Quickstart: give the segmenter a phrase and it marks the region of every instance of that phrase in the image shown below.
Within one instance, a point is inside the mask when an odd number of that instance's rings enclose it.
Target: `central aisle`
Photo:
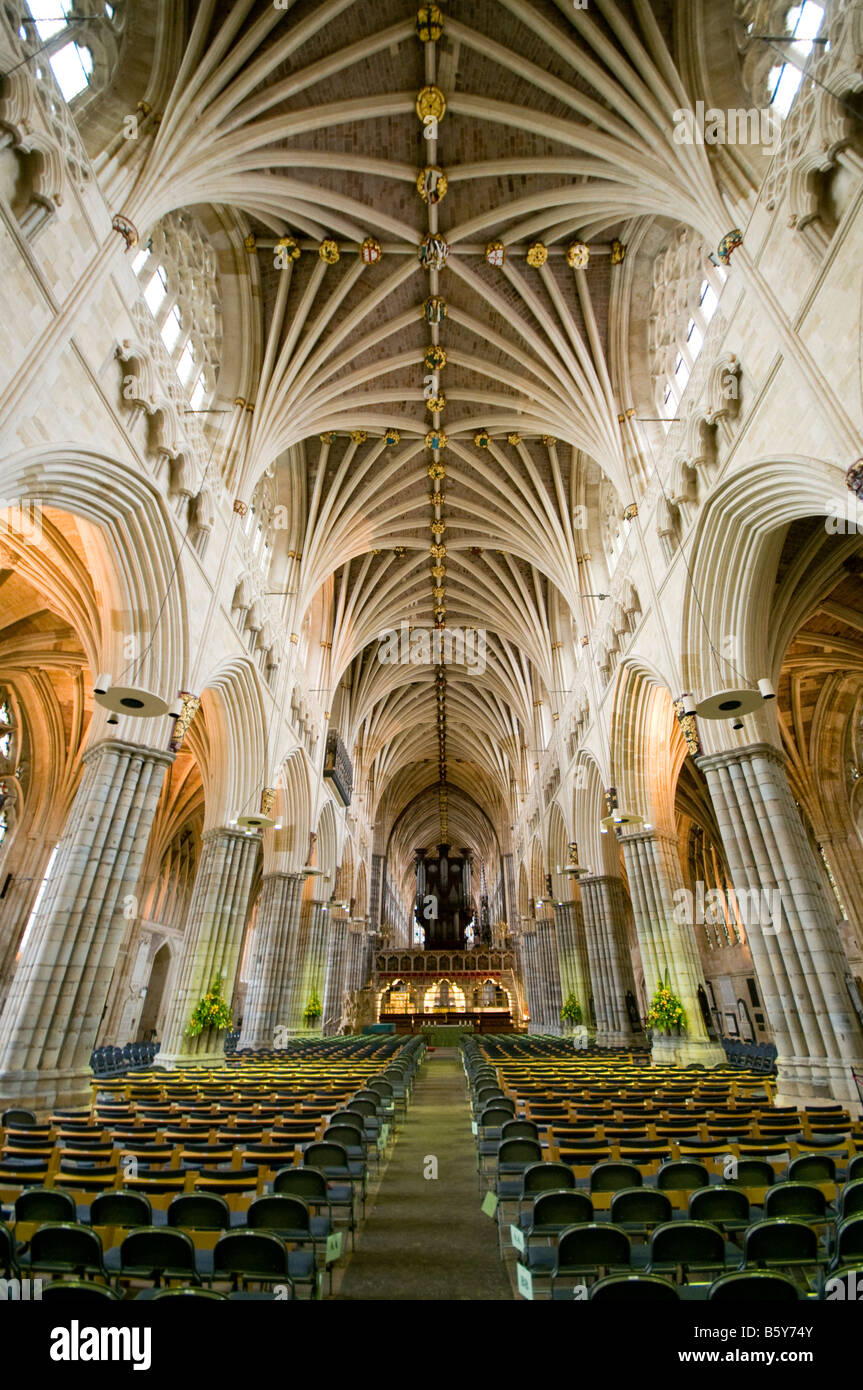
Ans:
[[[481,1213],[475,1166],[475,1147],[463,1071],[456,1048],[429,1053],[414,1087],[406,1121],[398,1137],[376,1198],[335,1297],[346,1300],[389,1301],[511,1300],[513,1296],[504,1265],[498,1255],[496,1224]],[[437,1180],[423,1177],[430,1156],[437,1159]]]

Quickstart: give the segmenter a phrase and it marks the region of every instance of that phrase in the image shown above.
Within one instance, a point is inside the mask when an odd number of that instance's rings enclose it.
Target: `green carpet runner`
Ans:
[[[478,1191],[470,1110],[463,1071],[455,1048],[429,1053],[414,1087],[406,1121],[398,1137],[373,1206],[335,1296],[348,1301],[396,1301],[511,1300],[513,1295],[505,1267],[499,1256],[495,1223],[479,1211],[483,1193]],[[437,1178],[424,1176],[434,1171],[436,1162]]]

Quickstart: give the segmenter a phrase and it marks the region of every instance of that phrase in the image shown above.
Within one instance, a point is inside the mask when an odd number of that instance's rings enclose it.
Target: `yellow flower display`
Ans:
[[[656,991],[648,1009],[645,1021],[646,1027],[669,1034],[676,1026],[682,1030],[687,1027],[686,1015],[682,1003],[670,988],[667,972],[665,978],[658,981]]]
[[[208,1029],[215,1029],[219,1031],[229,1030],[234,1026],[230,1006],[222,996],[222,978],[217,976],[209,990],[199,1002],[192,1014],[187,1035],[195,1038]]]

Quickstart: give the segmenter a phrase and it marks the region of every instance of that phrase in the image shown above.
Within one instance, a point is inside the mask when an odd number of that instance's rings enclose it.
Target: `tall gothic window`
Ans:
[[[257,558],[264,572],[268,572],[273,540],[272,534],[275,509],[274,473],[271,466],[263,475],[254,491],[244,523],[243,529],[253,556]]]
[[[185,209],[163,218],[132,263],[144,296],[156,322],[166,351],[193,409],[204,410],[215,390],[222,336],[221,303],[215,252],[193,214]]]
[[[5,761],[10,760],[12,755],[13,735],[13,718],[10,704],[7,698],[3,698],[0,702],[0,757]]]
[[[789,52],[787,60],[777,63],[769,72],[770,103],[781,116],[787,116],[803,79],[803,70],[806,60],[813,50],[813,40],[818,36],[824,17],[824,7],[810,0],[790,7],[787,18],[788,31],[795,41],[793,45],[788,45]]]
[[[59,846],[53,846],[39,889],[35,898],[26,924],[18,945],[16,956],[16,960],[20,959],[31,933],[37,914],[45,893],[58,852]]]
[[[44,58],[65,101],[71,105],[85,93],[105,86],[113,73],[123,24],[124,0],[107,3],[96,0],[33,0],[30,5],[18,4],[17,34],[28,50]]]
[[[5,694],[0,694],[0,772],[12,770],[15,753],[15,736],[14,719],[10,701]],[[9,801],[9,787],[5,781],[0,781],[0,844],[1,846],[10,828]]]
[[[727,272],[709,261],[706,248],[689,228],[681,226],[675,232],[670,245],[655,258],[653,269],[653,289],[649,327],[649,344],[651,368],[660,416],[668,420],[674,417],[704,342],[708,327],[717,309],[721,293],[727,278]]]

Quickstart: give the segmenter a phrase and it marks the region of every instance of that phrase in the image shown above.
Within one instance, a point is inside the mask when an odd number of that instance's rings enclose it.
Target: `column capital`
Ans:
[[[242,828],[226,826],[214,826],[204,831],[201,836],[202,846],[220,840],[235,840],[243,842],[253,841],[255,837]]]
[[[139,745],[115,739],[102,739],[85,750],[81,761],[86,764],[105,754],[113,753],[122,754],[130,758],[137,757],[167,767],[171,766],[175,760],[176,755],[172,752],[144,745]]]
[[[757,757],[768,758],[784,768],[787,766],[786,757],[782,750],[769,743],[761,742],[714,753],[697,755],[694,760],[697,766],[704,772],[725,767],[730,765],[750,762]]]
[[[672,834],[652,828],[625,832],[620,836],[619,843],[625,848],[627,844],[644,844],[668,842],[676,847],[677,841]]]

